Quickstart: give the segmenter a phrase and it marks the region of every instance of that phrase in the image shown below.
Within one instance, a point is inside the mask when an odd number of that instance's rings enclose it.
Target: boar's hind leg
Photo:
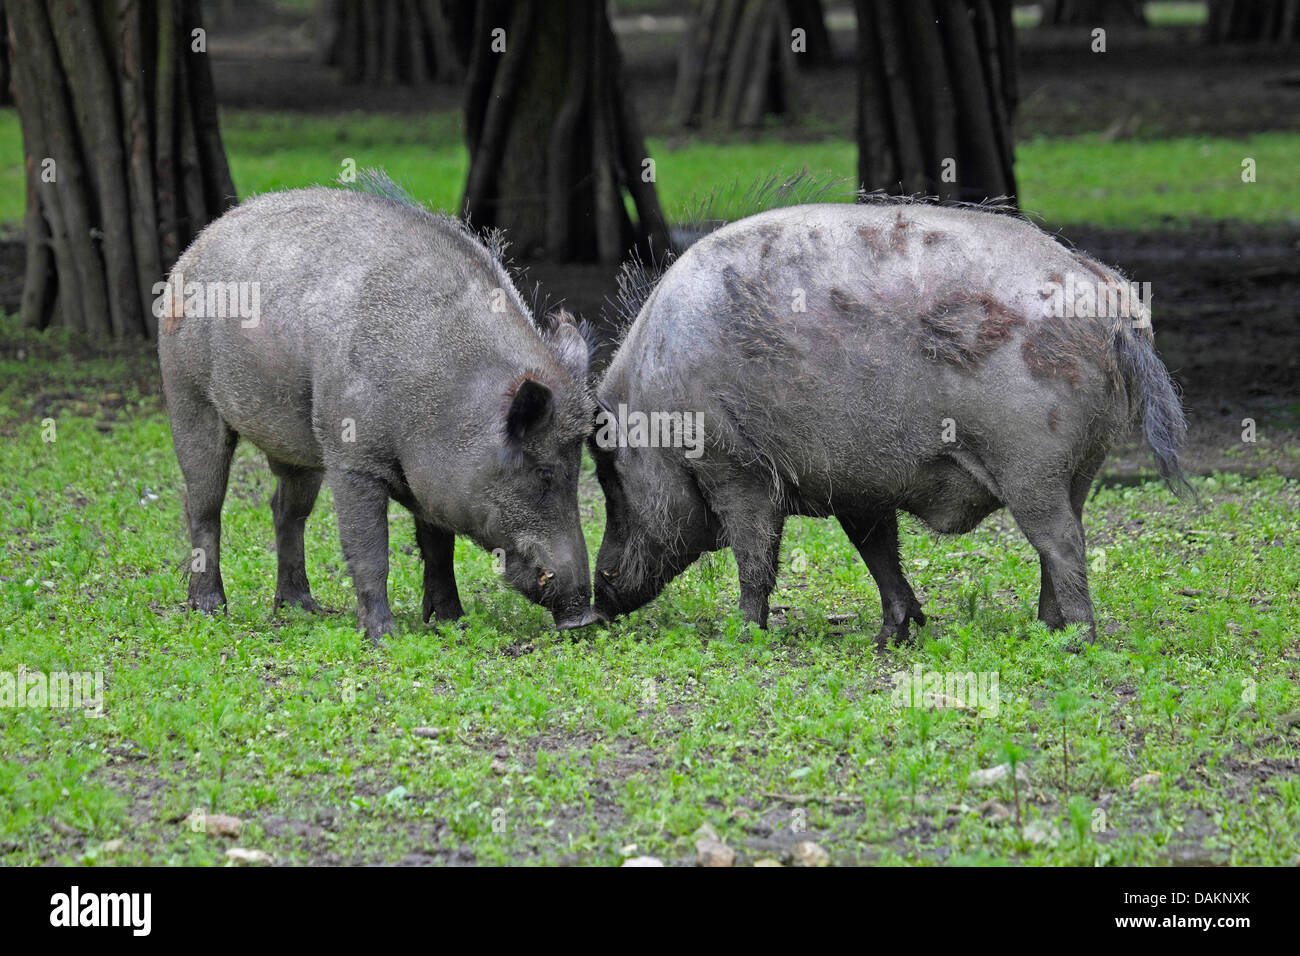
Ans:
[[[1031,503],[1023,504],[1010,503],[1010,509],[1021,530],[1039,554],[1041,579],[1040,597],[1038,617],[1053,631],[1073,623],[1087,624],[1089,641],[1095,640],[1095,627],[1088,585],[1084,536],[1081,520],[1081,498],[1077,507],[1069,494],[1063,491],[1049,501],[1037,497]]]
[[[876,637],[876,645],[883,649],[891,638],[902,644],[910,640],[910,621],[925,626],[926,617],[910,585],[902,571],[900,561],[896,512],[892,510],[872,517],[839,516],[839,520],[847,535],[859,552],[877,585],[881,598],[883,613],[882,626]]]
[[[277,488],[271,499],[277,550],[277,582],[273,607],[278,608],[284,604],[297,605],[310,612],[320,613],[324,610],[312,597],[305,567],[304,534],[305,521],[312,511],[323,477],[323,470],[296,467],[268,457],[268,464],[277,478]]]
[[[357,594],[359,623],[368,638],[377,644],[382,635],[395,633],[395,624],[387,597],[388,555],[387,487],[374,477],[356,472],[330,468],[327,472],[327,479],[334,496],[342,548]]]
[[[188,605],[203,612],[211,612],[227,604],[220,567],[221,510],[227,487],[230,466],[238,436],[222,419],[216,409],[201,398],[172,393],[168,397],[175,449],[186,485],[185,507],[194,551],[188,589]]]
[[[425,624],[436,614],[438,621],[456,620],[464,615],[455,579],[453,559],[455,536],[417,518],[415,522],[416,536],[424,562],[424,590],[422,606],[422,616]]]
[[[1052,630],[1062,629],[1069,622],[1065,617],[1056,597],[1048,570],[1048,563],[1040,561],[1040,596],[1038,614],[1038,619]],[[1070,491],[1070,505],[1075,517],[1080,523],[1080,531],[1082,535],[1082,513],[1088,494],[1104,456],[1097,456],[1080,468],[1072,480]],[[1090,602],[1088,622],[1092,625]],[[1095,637],[1095,625],[1092,633]]]

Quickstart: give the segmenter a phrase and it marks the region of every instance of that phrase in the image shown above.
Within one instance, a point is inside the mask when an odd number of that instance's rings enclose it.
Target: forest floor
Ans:
[[[544,612],[501,584],[489,555],[461,539],[455,554],[466,619],[434,628],[420,624],[419,560],[409,517],[392,507],[390,594],[400,633],[374,649],[357,633],[328,490],[307,524],[308,571],[318,600],[341,613],[320,617],[270,609],[276,561],[268,506],[273,480],[257,450],[240,445],[224,510],[222,559],[229,613],[209,617],[185,611],[183,491],[149,355],[80,353],[59,336],[38,337],[5,320],[0,338],[0,682],[70,672],[102,679],[102,697],[56,708],[30,690],[26,706],[0,706],[0,863],[223,864],[234,847],[286,864],[576,863],[614,865],[634,854],[693,864],[699,827],[710,825],[739,863],[806,860],[811,840],[836,864],[1293,864],[1300,860],[1300,550],[1300,483],[1275,475],[1194,477],[1198,502],[1180,502],[1156,482],[1097,488],[1084,512],[1099,642],[1070,653],[1071,633],[1048,634],[1034,619],[1039,562],[1005,512],[964,537],[937,537],[912,520],[902,522],[903,563],[931,619],[914,644],[876,652],[879,605],[866,568],[833,522],[797,518],[786,527],[771,630],[758,632],[738,617],[735,560],[722,551],[695,564],[646,609],[611,625],[560,636]],[[603,501],[588,465],[579,488],[583,529],[594,554],[603,529]],[[911,700],[907,683],[920,680],[933,698]]]

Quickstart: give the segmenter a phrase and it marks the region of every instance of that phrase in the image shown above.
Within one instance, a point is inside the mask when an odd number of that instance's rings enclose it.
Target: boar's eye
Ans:
[[[554,480],[555,475],[555,471],[553,467],[546,465],[541,465],[536,468],[535,472],[538,478],[544,483],[549,484]]]

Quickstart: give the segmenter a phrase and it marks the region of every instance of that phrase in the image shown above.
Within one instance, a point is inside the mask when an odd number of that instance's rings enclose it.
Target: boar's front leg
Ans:
[[[340,469],[329,469],[327,479],[334,496],[342,548],[357,594],[359,623],[368,638],[377,644],[382,636],[394,633],[395,624],[387,597],[388,553],[388,532],[387,509],[389,494],[385,484],[372,476]]]
[[[416,517],[415,522],[416,536],[424,562],[424,589],[422,607],[422,618],[426,624],[435,614],[440,622],[459,619],[464,613],[459,597],[455,579],[453,558],[455,538],[454,534],[439,529]]]
[[[304,533],[305,521],[312,511],[323,477],[323,471],[319,469],[296,467],[268,457],[268,464],[277,478],[277,486],[271,500],[277,550],[277,582],[273,605],[276,609],[285,604],[296,605],[310,612],[319,613],[324,610],[311,595],[305,565]]]
[[[910,622],[914,620],[922,627],[927,619],[910,585],[901,570],[896,512],[892,509],[870,517],[842,515],[838,518],[847,535],[857,549],[877,585],[881,598],[883,613],[882,627],[876,636],[876,645],[882,650],[892,637],[898,644],[911,640]]]
[[[766,629],[769,612],[769,597],[776,584],[779,555],[785,515],[773,505],[764,489],[760,488],[728,489],[721,495],[714,495],[710,503],[721,521],[724,535],[736,558],[740,588],[740,609],[745,620]]]

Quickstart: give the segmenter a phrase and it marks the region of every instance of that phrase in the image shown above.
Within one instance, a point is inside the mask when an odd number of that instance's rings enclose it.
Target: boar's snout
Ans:
[[[563,618],[559,614],[555,615],[557,629],[561,631],[573,630],[599,623],[603,623],[606,619],[591,607],[587,607],[575,615],[571,615]]]
[[[507,556],[507,574],[513,586],[532,601],[548,609],[553,614],[557,630],[570,630],[596,623],[598,619],[591,607],[591,588],[585,542],[583,546],[565,547],[530,558],[521,557],[513,561]]]

